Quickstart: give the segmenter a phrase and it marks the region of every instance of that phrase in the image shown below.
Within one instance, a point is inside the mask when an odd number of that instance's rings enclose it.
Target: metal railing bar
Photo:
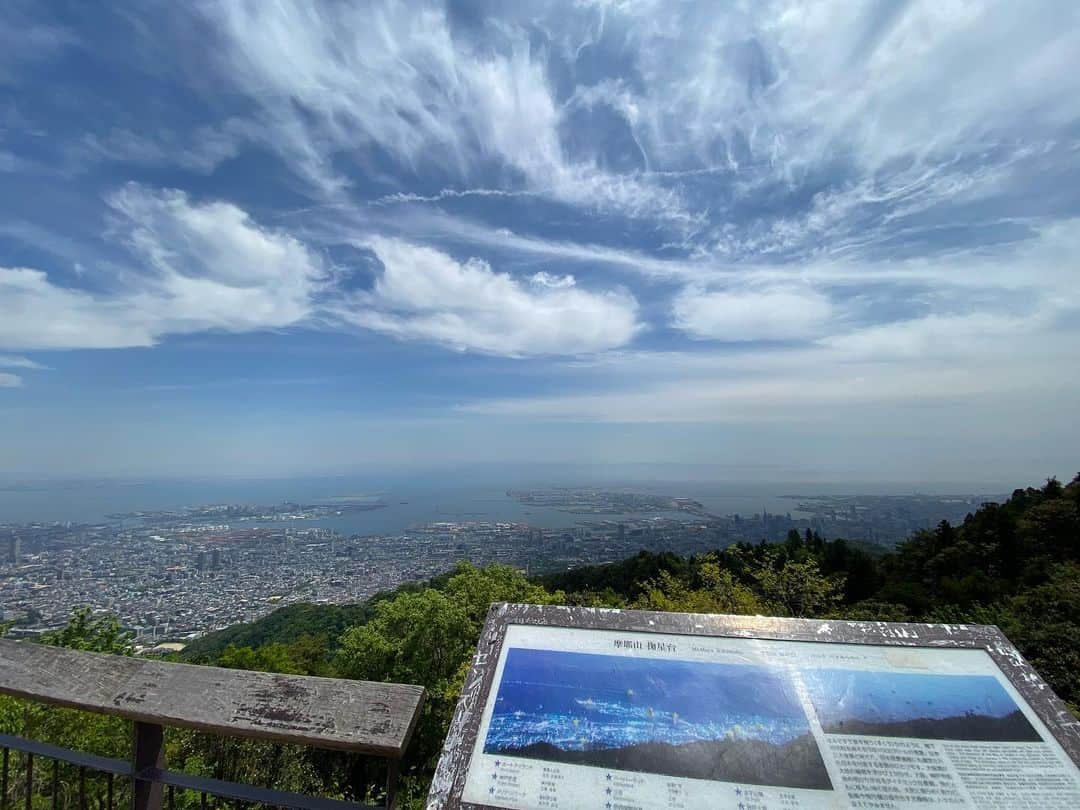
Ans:
[[[26,782],[25,805],[26,810],[32,810],[33,786],[34,781],[33,764],[34,752],[26,751],[26,763],[25,767],[26,773]]]
[[[15,749],[31,756],[35,755],[49,759],[58,760],[89,769],[122,776],[130,776],[132,772],[131,762],[86,753],[9,735],[0,734],[0,745],[7,749]]]
[[[134,778],[141,781],[156,781],[166,785],[209,794],[239,802],[260,804],[298,810],[376,810],[377,806],[360,804],[355,802],[324,798],[310,795],[259,787],[161,769],[147,769],[136,774]]]
[[[60,792],[58,783],[60,762],[79,767],[79,810],[87,810],[86,777],[87,768],[107,775],[107,810],[114,810],[114,776],[129,777],[139,781],[157,781],[168,787],[168,810],[175,808],[174,788],[200,792],[200,810],[209,808],[208,795],[233,800],[234,807],[251,804],[300,810],[375,810],[376,806],[236,783],[161,769],[146,769],[136,774],[130,761],[100,756],[0,733],[0,745],[3,751],[0,775],[0,810],[8,809],[11,749],[26,755],[26,785],[25,810],[32,810],[32,798],[34,791],[34,757],[53,760],[52,781],[52,808],[57,810]],[[387,785],[391,792],[395,779],[390,778]],[[391,773],[397,770],[391,763]]]

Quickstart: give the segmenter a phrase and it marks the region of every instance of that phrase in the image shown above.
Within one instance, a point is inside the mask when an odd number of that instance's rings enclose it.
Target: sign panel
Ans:
[[[831,622],[502,605],[493,608],[429,797],[429,808],[506,808],[514,810],[596,807],[605,810],[763,808],[1080,808],[1080,726],[995,628]]]

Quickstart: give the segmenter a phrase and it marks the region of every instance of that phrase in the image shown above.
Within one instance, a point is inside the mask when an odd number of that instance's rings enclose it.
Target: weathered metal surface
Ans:
[[[419,686],[264,673],[152,661],[72,650],[0,639],[0,693],[75,708],[124,717],[135,721],[342,750],[391,758],[401,758],[413,731],[423,697],[423,689]]]
[[[1066,753],[1080,766],[1080,723],[996,626],[982,625],[896,623],[872,621],[845,621],[619,610],[615,609],[497,603],[492,605],[478,643],[475,659],[465,681],[427,800],[427,810],[447,810],[465,807],[474,810],[484,810],[483,806],[460,802],[485,703],[490,692],[507,627],[512,624],[650,633],[933,648],[944,649],[981,649],[986,651],[1063,747]]]

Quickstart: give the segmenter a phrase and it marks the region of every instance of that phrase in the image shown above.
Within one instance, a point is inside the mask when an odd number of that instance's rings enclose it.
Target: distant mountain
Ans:
[[[918,718],[910,720],[887,722],[870,722],[858,720],[847,720],[824,727],[825,733],[949,740],[1005,742],[1038,742],[1042,739],[1021,711],[1017,710],[1003,717],[993,717],[982,715],[963,715],[945,718]]]
[[[495,752],[501,755],[628,771],[655,773],[678,777],[781,787],[831,790],[832,786],[818,747],[812,736],[806,734],[784,745],[775,745],[759,740],[731,739],[693,742],[675,745],[655,742],[635,744],[623,747],[585,750],[567,750],[548,743],[537,743]]]

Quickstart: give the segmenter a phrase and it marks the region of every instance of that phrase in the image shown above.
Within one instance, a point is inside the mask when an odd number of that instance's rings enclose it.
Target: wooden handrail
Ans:
[[[400,760],[412,734],[423,698],[423,688],[418,686],[255,672],[172,663],[72,650],[33,643],[0,639],[0,693],[129,719],[145,724],[172,726],[346,751]]]

